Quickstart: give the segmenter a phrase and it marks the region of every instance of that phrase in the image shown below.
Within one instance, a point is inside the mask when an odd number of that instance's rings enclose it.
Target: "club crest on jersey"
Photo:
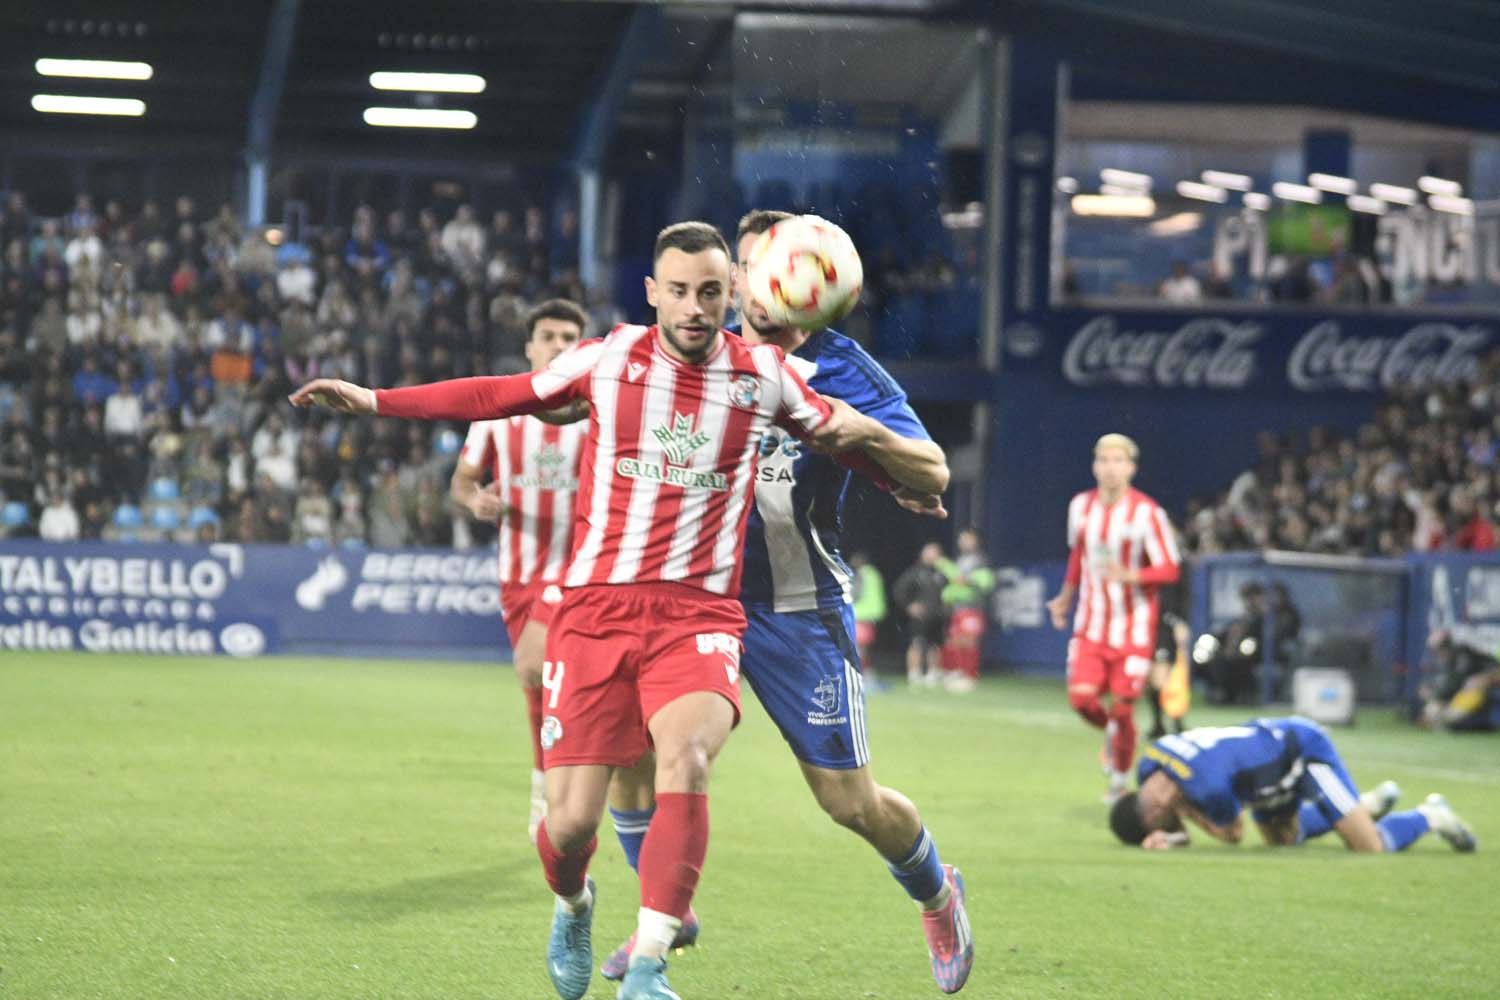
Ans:
[[[638,381],[647,369],[647,367],[644,363],[631,361],[627,366],[628,380],[632,382]]]
[[[755,409],[758,403],[760,395],[760,380],[755,376],[743,373],[734,377],[730,383],[728,392],[730,404],[741,409]]]

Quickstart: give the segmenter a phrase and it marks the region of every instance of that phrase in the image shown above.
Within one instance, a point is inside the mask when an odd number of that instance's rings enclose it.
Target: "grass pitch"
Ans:
[[[114,998],[525,998],[553,997],[542,963],[551,902],[525,834],[528,754],[522,703],[510,671],[476,665],[283,659],[244,661],[7,654],[0,662],[0,997],[27,1000]],[[1500,989],[1492,937],[1500,879],[1500,738],[1422,733],[1373,713],[1334,737],[1360,784],[1395,778],[1411,804],[1439,789],[1478,829],[1480,853],[1460,857],[1431,835],[1401,857],[1353,857],[1331,838],[1297,850],[1205,844],[1163,856],[1121,848],[1105,830],[1095,734],[1070,715],[1060,684],[1000,678],[968,698],[899,689],[872,696],[870,711],[876,777],[917,801],[945,859],[965,870],[979,957],[964,997],[1481,997]],[[916,913],[872,852],[819,813],[778,736],[746,690],[747,719],[730,742],[714,779],[712,844],[696,906],[705,921],[702,945],[671,961],[671,981],[686,1000],[901,1000],[935,997]],[[601,889],[595,939],[599,957],[632,929],[637,891],[605,822],[593,871]],[[1198,710],[1194,722],[1224,724],[1244,714]],[[596,977],[590,998],[613,998],[615,988]]]

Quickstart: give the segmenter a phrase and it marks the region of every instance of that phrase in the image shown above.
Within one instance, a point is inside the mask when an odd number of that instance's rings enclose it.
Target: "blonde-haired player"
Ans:
[[[1086,722],[1106,731],[1110,802],[1125,793],[1135,750],[1136,734],[1133,711],[1151,666],[1158,622],[1158,589],[1179,578],[1179,555],[1172,527],[1163,509],[1150,497],[1132,487],[1139,451],[1134,441],[1122,433],[1108,433],[1099,438],[1094,447],[1092,472],[1098,486],[1075,495],[1068,508],[1069,565],[1062,589],[1047,605],[1054,627],[1064,629],[1075,595],[1079,596],[1068,653],[1068,694],[1070,704]],[[1112,703],[1106,708],[1101,699],[1107,694]]]

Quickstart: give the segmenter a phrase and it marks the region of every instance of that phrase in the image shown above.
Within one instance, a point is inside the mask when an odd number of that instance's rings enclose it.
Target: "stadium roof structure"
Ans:
[[[259,145],[282,155],[407,156],[563,163],[601,154],[609,140],[667,144],[680,137],[687,106],[708,88],[723,87],[722,60],[738,45],[736,15],[807,17],[807,44],[851,14],[882,14],[1025,34],[1054,45],[1075,61],[1075,95],[1083,99],[1243,101],[1356,104],[1371,78],[1386,82],[1394,116],[1500,130],[1500,6],[1484,0],[1425,0],[1420,4],[1350,0],[1131,0],[832,0],[793,2],[574,0],[424,0],[420,2],[333,0],[247,0],[230,4],[175,0],[123,3],[118,0],[24,0],[0,6],[0,141],[10,147],[173,149],[231,153]],[[904,80],[915,103],[929,93],[933,54],[910,49],[913,62],[865,61],[817,82],[856,95],[889,94]],[[383,70],[472,73],[486,78],[481,94],[390,93],[373,90],[369,74]],[[364,123],[365,107],[470,110],[477,120],[469,131],[375,129]],[[140,98],[147,106],[140,118],[115,119],[41,114],[30,105],[33,94]],[[125,59],[151,64],[150,80],[86,80],[40,77],[34,65],[41,58]],[[1276,73],[1264,72],[1265,56],[1276,57]],[[1378,86],[1369,102],[1385,104]]]

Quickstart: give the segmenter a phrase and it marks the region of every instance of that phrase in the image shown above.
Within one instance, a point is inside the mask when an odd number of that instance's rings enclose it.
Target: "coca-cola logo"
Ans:
[[[1398,337],[1343,335],[1338,321],[1330,320],[1317,324],[1301,337],[1288,359],[1287,374],[1292,387],[1302,391],[1318,391],[1327,389],[1370,390],[1453,382],[1475,378],[1479,369],[1478,352],[1489,343],[1491,330],[1478,324],[1463,327],[1447,322],[1426,322],[1413,327]]]
[[[1070,339],[1063,358],[1063,374],[1071,384],[1085,386],[1108,384],[1148,387],[1174,387],[1228,389],[1243,389],[1256,373],[1256,357],[1250,346],[1262,337],[1265,327],[1254,321],[1236,322],[1213,317],[1193,318],[1174,331],[1136,331],[1119,329],[1115,316],[1101,315],[1085,323]]]

